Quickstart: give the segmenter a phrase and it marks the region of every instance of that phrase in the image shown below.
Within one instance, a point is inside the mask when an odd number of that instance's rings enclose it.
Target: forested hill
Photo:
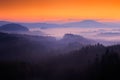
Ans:
[[[2,79],[7,80],[8,78],[14,80],[37,80],[35,79],[42,80],[108,80],[110,79],[115,80],[116,78],[120,79],[119,75],[120,69],[120,45],[106,46],[108,47],[103,46],[102,44],[88,45],[69,51],[64,51],[70,47],[57,47],[58,45],[61,46],[65,46],[60,42],[62,41],[57,41],[54,37],[34,36],[26,35],[12,34],[4,33],[0,33],[0,79]],[[60,49],[62,50],[56,50],[56,48]],[[72,48],[73,47],[69,48],[72,49]]]
[[[77,39],[76,36],[77,35],[73,35],[68,37],[65,35],[67,38],[63,37],[64,38],[60,40],[56,40],[56,38],[49,36],[35,36],[23,34],[4,33],[0,32],[0,57],[1,57],[0,59],[10,60],[14,60],[18,59],[19,61],[19,59],[36,60],[43,58],[43,56],[45,57],[52,56],[54,54],[64,54],[74,50],[77,50],[83,47],[84,46],[86,46],[92,44],[90,41],[80,36],[77,36]],[[72,41],[71,39],[72,37]]]
[[[49,58],[42,60],[40,60],[39,63],[30,63],[22,61],[0,61],[0,69],[2,76],[1,78],[7,79],[7,78],[15,80],[20,80],[18,79],[26,80],[30,79],[31,80],[36,80],[34,79],[43,80],[101,80],[106,79],[104,80],[112,79],[112,80],[116,79],[120,79],[119,75],[120,69],[120,45],[116,45],[107,47],[105,47],[99,44],[98,45],[92,46],[88,46],[76,51],[71,52],[68,54],[53,56],[51,57],[53,58]]]

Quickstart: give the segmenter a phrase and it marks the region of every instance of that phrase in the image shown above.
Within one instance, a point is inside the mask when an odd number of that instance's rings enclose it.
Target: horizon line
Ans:
[[[108,22],[113,23],[119,23],[120,21],[120,20],[104,19],[73,19],[59,20],[51,20],[53,19],[49,20],[45,20],[41,21],[43,20],[37,20],[39,21],[35,20],[31,21],[27,20],[22,21],[20,20],[10,20],[6,19],[8,20],[2,20],[1,18],[0,22],[4,21],[3,22],[5,21],[8,22],[23,23],[56,23],[57,24],[58,23],[59,24],[73,22],[79,22],[87,20],[95,21],[100,22],[105,22],[110,23]]]

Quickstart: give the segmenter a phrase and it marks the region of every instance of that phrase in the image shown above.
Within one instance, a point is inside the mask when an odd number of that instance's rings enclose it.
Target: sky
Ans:
[[[0,20],[17,21],[24,22],[32,22],[56,21],[63,21],[63,22],[79,20],[87,19],[91,19],[103,21],[120,21],[120,0],[0,0]]]

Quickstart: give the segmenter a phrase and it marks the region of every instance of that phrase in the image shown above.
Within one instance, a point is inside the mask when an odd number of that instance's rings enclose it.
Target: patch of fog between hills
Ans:
[[[35,28],[31,28],[30,31],[34,33],[36,32],[37,35],[44,35],[51,36],[55,37],[59,39],[63,37],[64,35],[65,34],[70,33],[71,34],[75,34],[83,36],[86,38],[101,40],[115,41],[119,41],[120,39],[120,29],[118,28],[49,28],[45,29]],[[108,33],[110,34],[107,34]]]

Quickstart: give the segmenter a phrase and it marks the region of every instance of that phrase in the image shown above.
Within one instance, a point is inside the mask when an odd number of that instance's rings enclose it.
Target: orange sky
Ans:
[[[25,21],[29,22],[42,21],[66,21],[75,20],[88,19],[92,19],[99,20],[99,19],[104,21],[105,20],[107,21],[112,20],[116,20],[120,21],[120,0],[0,0],[0,20],[18,21]]]

